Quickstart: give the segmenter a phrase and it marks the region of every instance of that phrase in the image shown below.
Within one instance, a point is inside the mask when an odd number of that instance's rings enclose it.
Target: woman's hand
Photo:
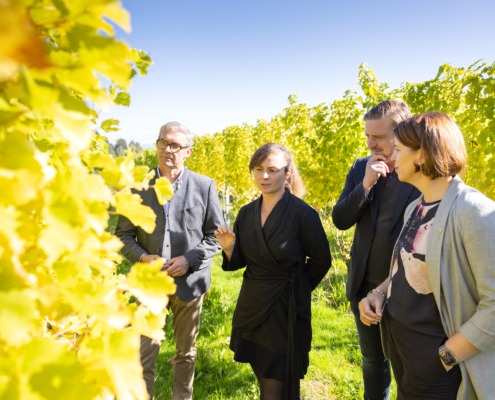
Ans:
[[[371,292],[359,302],[360,320],[364,325],[369,326],[379,323],[382,316],[382,309],[384,301],[384,295],[380,292]]]
[[[234,247],[235,243],[235,234],[232,229],[228,226],[219,226],[214,233],[217,240],[223,251],[225,252],[229,259],[233,252]]]

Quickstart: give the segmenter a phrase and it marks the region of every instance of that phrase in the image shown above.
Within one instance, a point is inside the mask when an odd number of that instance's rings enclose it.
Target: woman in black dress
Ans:
[[[268,143],[256,150],[251,159],[249,166],[261,195],[258,199],[241,208],[236,219],[233,230],[226,226],[218,227],[216,236],[223,250],[223,270],[232,271],[246,267],[240,292],[233,318],[230,348],[234,351],[234,360],[249,363],[260,383],[260,399],[300,399],[300,381],[307,372],[311,342],[311,292],[325,276],[331,265],[331,259],[328,241],[317,212],[300,198],[304,193],[304,188],[291,154],[283,145]]]

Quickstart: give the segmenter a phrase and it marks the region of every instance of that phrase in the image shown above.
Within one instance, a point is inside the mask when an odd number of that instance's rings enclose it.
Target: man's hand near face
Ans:
[[[379,155],[373,155],[368,161],[366,166],[365,175],[363,179],[363,186],[367,197],[372,187],[376,184],[380,177],[386,177],[387,173],[391,172],[389,168],[385,162],[383,157]]]

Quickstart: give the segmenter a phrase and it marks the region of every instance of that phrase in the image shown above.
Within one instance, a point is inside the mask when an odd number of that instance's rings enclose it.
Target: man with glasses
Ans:
[[[161,257],[167,260],[162,268],[174,279],[177,287],[176,293],[169,298],[169,306],[172,311],[176,354],[170,361],[173,366],[174,381],[172,400],[192,399],[193,386],[196,358],[196,340],[199,329],[200,317],[204,295],[210,286],[210,269],[212,258],[220,249],[214,234],[217,227],[224,224],[220,205],[215,185],[212,179],[188,170],[184,165],[184,160],[192,154],[192,134],[185,126],[177,122],[170,122],[161,127],[159,137],[156,142],[158,163],[156,170],[156,177],[164,177],[169,180],[174,189],[174,197],[163,206],[159,204],[154,189],[139,192],[144,204],[150,206],[157,216],[155,230],[149,235],[124,217],[119,216],[115,234],[125,243],[121,253],[133,263],[138,261],[148,263]],[[143,373],[150,399],[153,397],[154,371],[160,345],[152,342],[150,338],[142,336],[141,341],[141,361],[143,368]],[[154,184],[155,177],[149,183]]]
[[[347,175],[344,189],[332,212],[332,218],[336,227],[341,230],[355,228],[346,288],[346,293],[356,322],[362,358],[362,369],[364,384],[364,400],[381,400],[389,398],[391,378],[390,366],[383,353],[379,325],[365,326],[360,320],[358,304],[361,299],[367,296],[368,292],[383,282],[388,275],[393,247],[401,230],[406,206],[421,194],[410,184],[399,182],[394,169],[394,128],[401,121],[410,117],[411,113],[407,104],[401,101],[383,101],[369,110],[364,116],[367,145],[371,153],[368,157],[356,159]]]

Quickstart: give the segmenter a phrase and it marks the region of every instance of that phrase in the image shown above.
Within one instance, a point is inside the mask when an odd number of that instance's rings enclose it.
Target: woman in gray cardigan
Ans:
[[[396,142],[396,168],[399,179],[415,186],[422,192],[422,196],[408,207],[405,214],[405,223],[394,250],[389,278],[370,293],[360,304],[361,321],[368,325],[381,322],[384,350],[391,361],[398,387],[398,399],[490,399],[495,397],[495,381],[493,373],[495,356],[495,203],[476,190],[465,185],[458,175],[465,167],[467,158],[463,136],[454,121],[445,114],[436,112],[417,115],[401,123],[395,128]]]

